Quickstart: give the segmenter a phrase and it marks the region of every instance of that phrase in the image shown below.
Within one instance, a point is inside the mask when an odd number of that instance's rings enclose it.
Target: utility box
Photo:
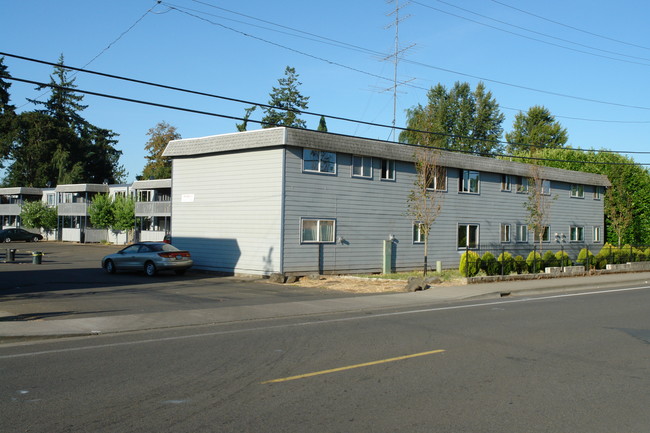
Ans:
[[[394,245],[392,240],[383,240],[383,250],[382,273],[387,274],[392,273],[392,263],[393,249]]]

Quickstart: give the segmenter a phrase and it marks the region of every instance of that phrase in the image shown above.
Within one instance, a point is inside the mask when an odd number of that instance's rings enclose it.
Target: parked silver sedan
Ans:
[[[189,251],[181,250],[172,245],[162,242],[141,242],[130,245],[115,253],[105,256],[102,260],[102,267],[109,273],[114,273],[117,271],[136,271],[143,270],[147,276],[154,276],[158,271],[169,270],[173,270],[176,274],[181,275],[194,264]]]

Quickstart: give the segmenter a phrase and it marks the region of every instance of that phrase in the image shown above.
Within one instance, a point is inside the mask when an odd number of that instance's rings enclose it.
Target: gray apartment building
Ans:
[[[288,274],[378,272],[382,270],[385,240],[391,240],[391,269],[408,270],[421,267],[424,246],[418,223],[407,214],[407,199],[415,180],[415,146],[290,128],[271,128],[261,130],[171,141],[163,154],[172,158],[172,211],[174,244],[192,251],[196,268],[230,273],[265,274],[276,272]],[[438,163],[446,168],[446,177],[437,183],[443,199],[442,211],[432,228],[429,239],[429,262],[441,261],[444,268],[457,268],[460,254],[468,248],[504,250],[514,253],[532,250],[534,239],[527,227],[526,184],[532,172],[529,164],[443,151]],[[550,217],[544,231],[545,248],[556,251],[561,247],[574,254],[583,247],[600,248],[604,237],[603,197],[609,182],[605,176],[539,166],[545,192],[550,198]]]

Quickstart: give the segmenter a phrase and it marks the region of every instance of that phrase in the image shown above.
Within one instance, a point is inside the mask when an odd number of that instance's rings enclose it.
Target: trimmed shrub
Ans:
[[[462,276],[467,277],[472,277],[477,275],[480,269],[481,260],[479,255],[473,251],[467,251],[461,255],[460,260],[459,270]]]
[[[546,251],[542,258],[543,263],[543,267],[558,267],[559,265],[555,255],[552,251],[548,250],[550,251]]]
[[[543,268],[542,255],[535,251],[531,251],[526,260],[527,265],[530,273],[537,273]]]
[[[638,262],[645,261],[646,261],[648,257],[647,256],[644,250],[636,248],[633,249],[634,256],[634,260]]]
[[[567,252],[562,251],[558,251],[555,256],[558,262],[558,266],[564,267],[565,266],[572,266],[573,264]]]
[[[526,261],[521,255],[519,255],[514,258],[514,262],[516,273],[521,274],[527,272],[528,270],[527,266]]]
[[[502,266],[503,269],[503,275],[509,275],[515,271],[515,261],[512,255],[508,252],[504,252],[498,256],[497,260],[500,271]]]
[[[582,248],[579,253],[576,262],[577,265],[583,265],[587,269],[595,268],[595,257],[593,253],[586,248]]]
[[[483,254],[481,258],[481,269],[489,276],[498,275],[500,272],[500,264],[496,260],[493,254],[488,251]]]

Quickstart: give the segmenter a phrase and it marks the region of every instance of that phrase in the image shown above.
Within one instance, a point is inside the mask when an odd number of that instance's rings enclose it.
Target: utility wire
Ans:
[[[600,38],[611,41],[630,46],[647,50],[650,50],[650,47],[628,42],[613,38],[586,30],[570,25],[559,22],[533,13],[513,6],[500,1],[494,0],[490,0],[503,6],[520,12],[551,23],[558,25],[583,33]]]
[[[251,122],[263,125],[269,125],[269,123],[252,119],[187,108],[124,97],[70,87],[62,86],[50,83],[45,83],[11,76],[6,78],[7,79],[39,86],[55,88],[71,92],[76,92],[101,97],[180,111],[217,117],[234,120]],[[540,158],[526,157],[503,154],[493,154],[482,152],[458,150],[434,147],[429,147],[434,149],[467,154],[493,157],[497,156],[507,158],[518,158],[545,161],[582,162],[596,164],[621,165],[650,165],[650,163],[606,163],[600,162],[578,161],[559,160]],[[490,142],[505,144],[515,144],[530,147],[543,147],[529,144],[520,143],[504,142],[500,140],[479,139],[451,134],[420,130],[397,127],[395,128],[400,130],[454,138],[460,138],[471,139],[475,141]],[[392,128],[392,126],[320,114],[303,112],[305,114],[320,116],[357,123],[386,128]],[[618,153],[637,154],[649,154],[649,152],[598,150],[589,149],[591,150],[569,148],[569,150],[588,152],[609,153],[620,154]],[[295,110],[278,107],[272,107],[288,111],[301,113]],[[399,143],[402,144],[419,147],[428,147],[407,143]]]
[[[650,111],[650,107],[625,104],[572,95],[540,89],[475,75],[436,66],[412,60],[403,57],[400,61],[427,68],[488,82],[529,91],[588,102],[606,105]],[[391,78],[385,77],[355,68],[320,57],[277,43],[253,35],[210,20],[177,8],[163,1],[163,4],[179,12],[211,24],[283,49],[297,53],[320,61],[384,80],[393,82]],[[398,84],[410,87],[425,90],[429,90],[403,81]]]

